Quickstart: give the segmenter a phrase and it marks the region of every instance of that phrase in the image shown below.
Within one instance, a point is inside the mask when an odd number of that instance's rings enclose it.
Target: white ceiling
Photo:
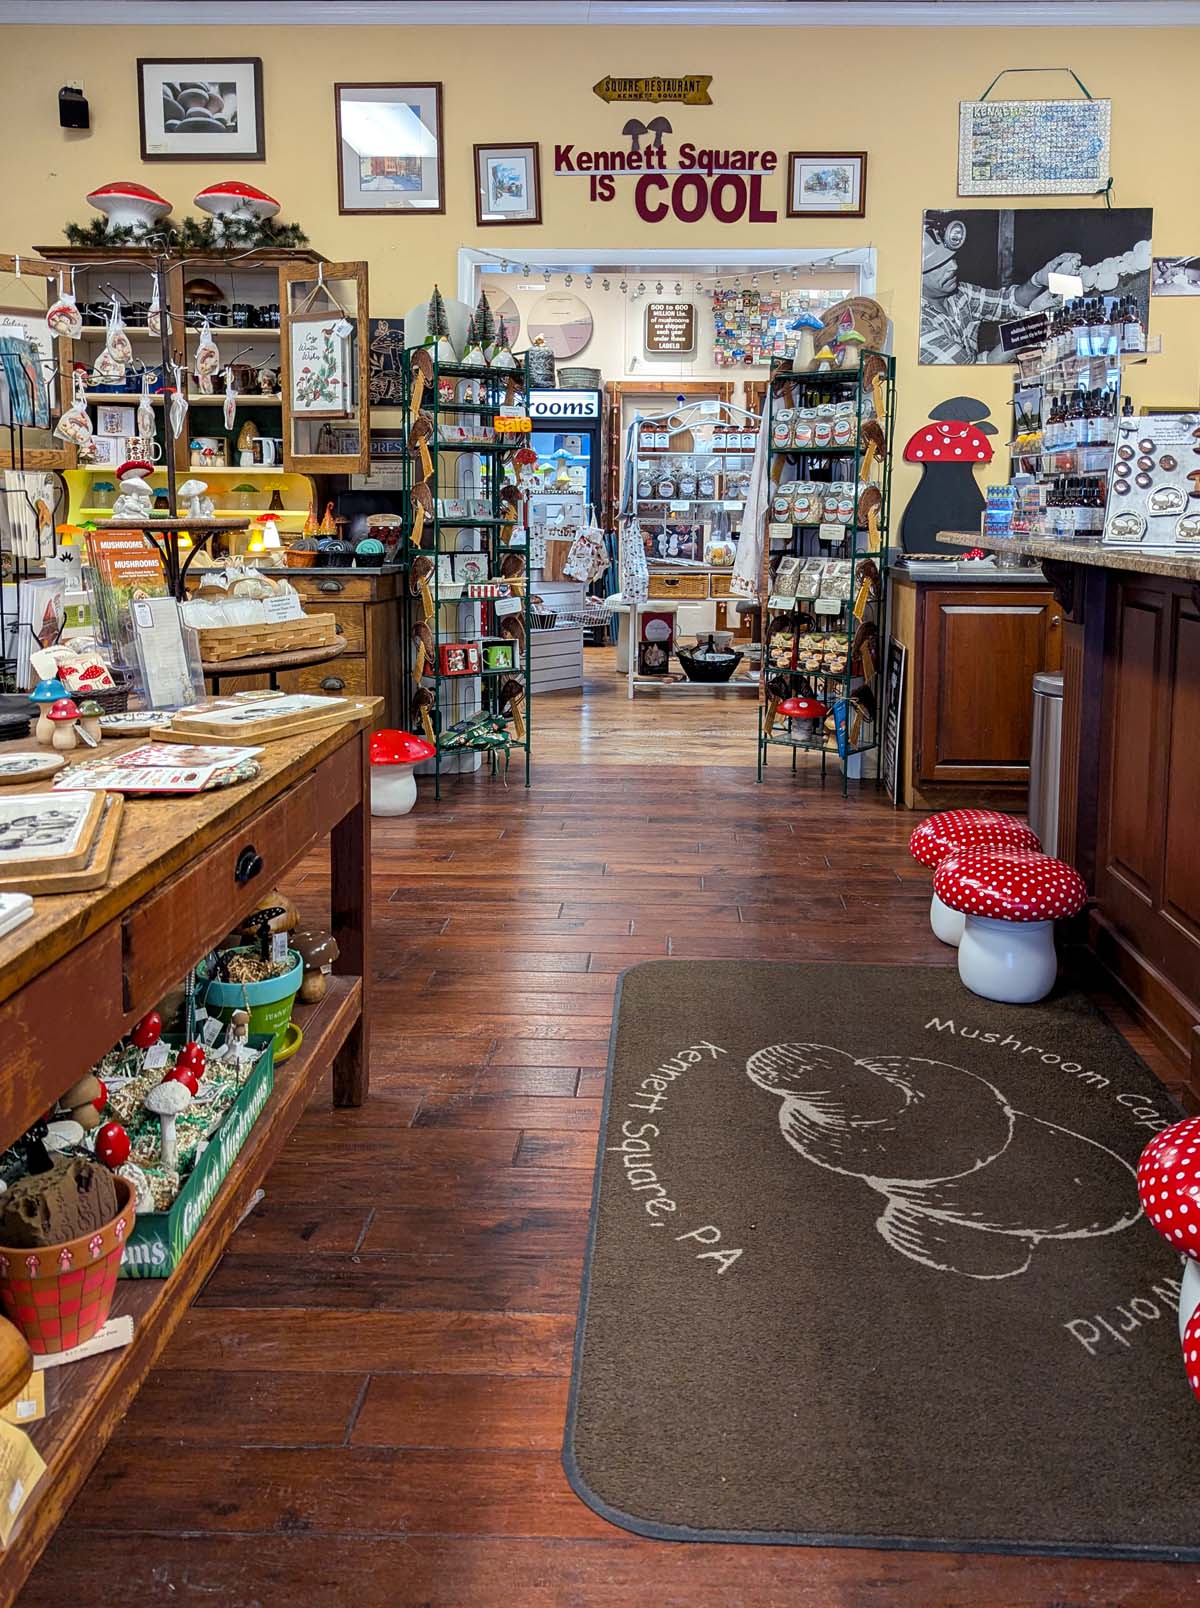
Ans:
[[[40,0],[32,9],[28,0],[0,0],[0,24],[55,24],[65,26],[261,25],[572,26],[838,26],[1137,27],[1200,26],[1200,0]]]

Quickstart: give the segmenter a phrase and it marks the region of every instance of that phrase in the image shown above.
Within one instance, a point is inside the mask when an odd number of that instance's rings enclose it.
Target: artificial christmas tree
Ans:
[[[439,287],[435,283],[428,307],[425,346],[433,348],[439,363],[457,363],[457,355],[449,337],[448,321],[445,306]]]
[[[481,315],[478,308],[469,320],[462,362],[464,366],[479,367],[486,367],[485,343],[480,334]]]

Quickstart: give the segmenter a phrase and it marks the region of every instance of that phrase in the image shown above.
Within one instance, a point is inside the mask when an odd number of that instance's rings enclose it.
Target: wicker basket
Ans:
[[[82,689],[69,695],[77,701],[92,700],[99,706],[102,714],[122,713],[127,711],[133,684],[133,673],[121,665],[111,665],[111,673],[117,685],[111,689]]]
[[[599,389],[601,381],[601,370],[589,367],[559,367],[558,372],[558,387],[566,389]]]
[[[206,664],[217,664],[244,658],[333,645],[337,640],[337,618],[331,613],[305,615],[279,623],[200,628],[198,634],[201,657]]]

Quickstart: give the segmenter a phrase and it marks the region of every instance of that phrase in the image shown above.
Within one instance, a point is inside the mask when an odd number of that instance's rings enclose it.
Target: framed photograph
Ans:
[[[1200,296],[1200,256],[1183,256],[1179,257],[1153,257],[1152,264],[1151,294],[1155,296]]]
[[[261,58],[137,59],[141,159],[145,161],[264,161],[265,155]]]
[[[442,117],[442,86],[440,82],[401,84],[338,84],[334,85],[337,148],[339,213],[445,213]]]
[[[477,226],[526,224],[542,223],[541,208],[539,143],[531,142],[521,144],[475,145]]]
[[[865,193],[867,156],[866,152],[816,153],[788,152],[787,217],[863,217],[865,213]]]
[[[290,405],[292,416],[339,418],[350,414],[353,405],[352,388],[353,361],[351,351],[353,329],[348,320],[327,313],[322,316],[296,318],[289,322],[290,378]]]

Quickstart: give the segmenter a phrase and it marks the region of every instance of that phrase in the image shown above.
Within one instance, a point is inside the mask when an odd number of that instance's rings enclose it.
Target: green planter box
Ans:
[[[250,1035],[249,1043],[262,1051],[252,1072],[204,1151],[168,1212],[138,1213],[118,1274],[122,1278],[165,1278],[173,1271],[195,1234],[220,1185],[262,1111],[273,1088],[273,1041],[271,1035]]]

